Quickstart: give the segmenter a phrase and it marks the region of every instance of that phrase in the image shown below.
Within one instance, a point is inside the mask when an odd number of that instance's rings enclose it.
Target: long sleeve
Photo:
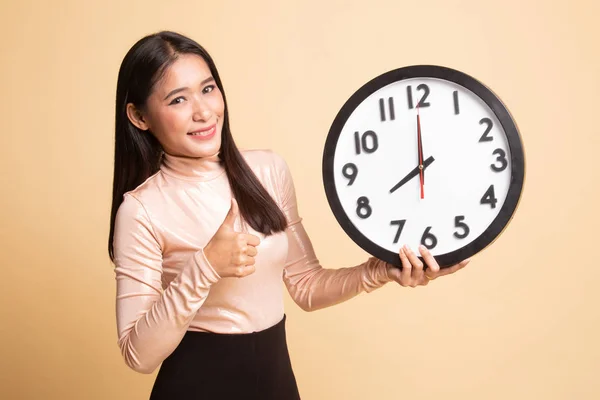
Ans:
[[[177,347],[195,314],[204,302],[213,283],[217,282],[220,278],[210,265],[202,250],[198,251],[182,266],[181,272],[163,291],[162,284],[162,251],[148,215],[141,202],[132,195],[127,194],[117,213],[114,241],[116,284],[116,311],[119,346],[127,365],[138,372],[152,373],[168,355]]]
[[[288,254],[283,276],[285,284],[292,298],[303,310],[311,311],[335,305],[350,299],[363,292],[370,292],[382,286],[391,280],[387,273],[388,263],[371,256],[367,261],[355,266],[336,269],[326,269],[321,266],[313,248],[311,241],[302,224],[302,219],[299,215],[294,184],[288,166],[282,158],[276,157],[282,208],[288,223],[286,231],[288,242]]]

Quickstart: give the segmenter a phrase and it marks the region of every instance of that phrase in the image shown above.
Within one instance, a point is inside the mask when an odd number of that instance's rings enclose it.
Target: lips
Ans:
[[[195,136],[205,137],[210,136],[214,134],[216,130],[216,123],[211,126],[206,128],[193,131],[188,133],[188,135]]]

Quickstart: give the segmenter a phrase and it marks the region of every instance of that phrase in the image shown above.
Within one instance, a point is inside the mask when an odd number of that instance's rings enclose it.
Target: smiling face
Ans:
[[[191,157],[195,158],[212,156],[218,153],[221,146],[221,135],[225,109],[223,97],[215,81],[207,64],[202,57],[194,54],[180,54],[177,59],[166,71],[163,77],[157,82],[150,95],[143,110],[136,109],[132,104],[128,104],[127,113],[131,122],[140,129],[150,131],[157,139],[166,153],[177,156]]]

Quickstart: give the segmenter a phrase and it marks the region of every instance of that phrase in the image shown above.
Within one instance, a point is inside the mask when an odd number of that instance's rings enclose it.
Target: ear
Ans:
[[[149,129],[148,123],[147,123],[146,119],[140,110],[137,109],[132,103],[128,103],[126,109],[127,114],[128,118],[132,124],[141,130],[145,131]]]

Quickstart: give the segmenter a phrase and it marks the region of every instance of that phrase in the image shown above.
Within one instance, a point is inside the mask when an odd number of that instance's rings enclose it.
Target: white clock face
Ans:
[[[363,100],[351,113],[342,128],[334,151],[333,166],[333,181],[342,209],[355,228],[371,241],[383,248],[396,253],[402,245],[407,244],[415,250],[422,243],[435,255],[448,253],[466,246],[485,232],[498,215],[507,197],[511,180],[511,156],[507,136],[496,116],[487,104],[471,91],[456,83],[437,78],[411,78],[392,83],[376,91]],[[421,196],[421,184],[418,135],[418,125],[420,125],[424,186]]]

